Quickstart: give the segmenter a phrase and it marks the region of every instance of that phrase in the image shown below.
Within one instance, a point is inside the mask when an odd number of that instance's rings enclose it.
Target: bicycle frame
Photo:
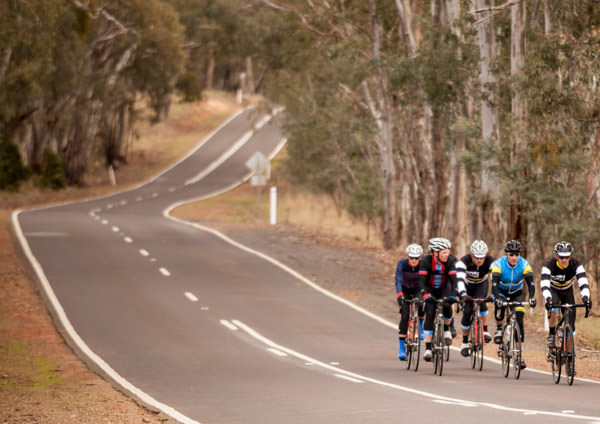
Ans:
[[[521,332],[517,320],[515,307],[520,306],[529,306],[529,302],[505,302],[500,305],[507,308],[509,313],[502,327],[502,342],[497,353],[502,359],[503,377],[507,377],[509,373],[511,360],[513,367],[513,372],[515,379],[519,379],[521,370],[520,366],[522,357],[521,340]]]
[[[470,325],[469,336],[471,364],[473,369],[477,368],[482,372],[483,364],[485,339],[483,335],[483,322],[481,314],[481,303],[487,302],[487,299],[473,299],[474,307]]]
[[[568,385],[572,385],[574,380],[575,358],[574,333],[570,323],[573,310],[578,307],[586,307],[585,304],[561,304],[552,306],[559,309],[559,319],[556,327],[558,339],[558,343],[552,348],[548,348],[548,356],[547,361],[551,363],[553,380],[557,384],[560,382],[562,365],[564,365],[567,376]]]
[[[444,325],[443,306],[447,301],[446,297],[441,299],[436,299],[436,304],[433,335],[432,340],[432,350],[434,369],[434,374],[442,375],[444,359],[450,347],[445,345],[444,338]]]
[[[414,358],[414,371],[416,372],[418,369],[420,357],[421,343],[421,332],[420,321],[418,313],[419,307],[422,302],[421,299],[414,298],[412,299],[403,301],[410,305],[409,320],[406,341],[408,361],[407,369],[410,369]]]

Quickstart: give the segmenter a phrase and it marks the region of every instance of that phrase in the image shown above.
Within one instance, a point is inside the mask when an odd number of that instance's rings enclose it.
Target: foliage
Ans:
[[[43,156],[42,165],[38,179],[39,184],[43,187],[47,187],[54,190],[58,190],[66,187],[66,180],[64,175],[63,164],[62,162],[53,150],[48,146],[44,151]]]
[[[20,183],[31,175],[31,170],[23,164],[18,148],[15,144],[11,143],[3,136],[0,139],[0,190],[18,190]]]

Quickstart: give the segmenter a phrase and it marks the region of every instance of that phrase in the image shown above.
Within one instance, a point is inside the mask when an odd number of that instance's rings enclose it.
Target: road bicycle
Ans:
[[[435,300],[436,307],[432,340],[432,360],[434,367],[434,374],[442,375],[444,361],[448,361],[449,355],[449,346],[445,344],[444,335],[444,326],[443,305],[446,303],[452,303],[449,299],[445,298]]]
[[[414,372],[418,370],[421,348],[421,328],[419,314],[419,309],[422,303],[422,299],[414,298],[412,299],[403,301],[410,305],[409,320],[406,339],[407,357],[407,369],[410,369],[414,359]]]
[[[567,381],[569,385],[573,384],[575,372],[575,356],[574,333],[570,323],[573,310],[578,307],[586,307],[586,319],[590,311],[585,304],[565,304],[561,305],[552,305],[559,309],[559,320],[556,327],[557,342],[554,347],[547,347],[547,361],[551,363],[553,380],[555,384],[559,383],[561,376],[561,371],[563,364],[567,375]]]
[[[471,299],[475,306],[471,317],[470,328],[468,336],[468,340],[471,363],[472,368],[482,371],[483,367],[483,364],[485,340],[483,326],[483,322],[481,314],[481,303],[492,302],[492,299]]]
[[[498,355],[502,360],[502,368],[504,377],[508,377],[511,361],[515,379],[519,379],[521,371],[522,354],[521,341],[521,332],[517,321],[517,317],[515,308],[519,306],[529,306],[528,302],[503,301],[500,306],[507,308],[508,316],[502,327],[502,342],[499,347],[498,351]]]

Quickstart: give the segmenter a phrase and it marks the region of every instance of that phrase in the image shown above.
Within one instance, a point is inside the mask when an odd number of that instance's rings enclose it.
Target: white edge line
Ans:
[[[470,401],[438,395],[431,393],[372,378],[339,368],[315,359],[303,354],[278,344],[262,335],[238,320],[231,320],[235,325],[257,340],[274,349],[279,350],[299,359],[306,362],[310,362],[314,365],[330,370],[345,377],[375,384],[430,398],[436,401],[446,402],[456,404],[459,406],[479,406],[488,407],[494,409],[519,413],[561,417],[564,418],[592,420],[599,420],[600,417],[595,417],[579,415],[565,414],[559,412],[541,411],[510,407],[486,402],[480,402]]]
[[[220,323],[229,329],[234,331],[239,329],[236,326],[230,322],[226,320],[222,319],[221,321],[220,319]]]
[[[198,424],[200,423],[182,414],[173,408],[158,401],[132,384],[113,369],[103,360],[96,353],[92,351],[74,329],[56,296],[40,264],[34,256],[26,239],[23,234],[18,218],[22,210],[17,210],[12,213],[11,217],[14,230],[24,252],[35,272],[46,295],[61,324],[71,339],[79,349],[117,384],[127,391],[131,393],[143,402],[156,408],[174,419],[179,421],[184,424]]]

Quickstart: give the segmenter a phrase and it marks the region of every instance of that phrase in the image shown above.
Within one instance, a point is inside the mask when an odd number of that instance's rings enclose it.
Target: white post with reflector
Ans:
[[[270,188],[270,222],[271,226],[276,224],[277,216],[277,188],[274,186]]]

